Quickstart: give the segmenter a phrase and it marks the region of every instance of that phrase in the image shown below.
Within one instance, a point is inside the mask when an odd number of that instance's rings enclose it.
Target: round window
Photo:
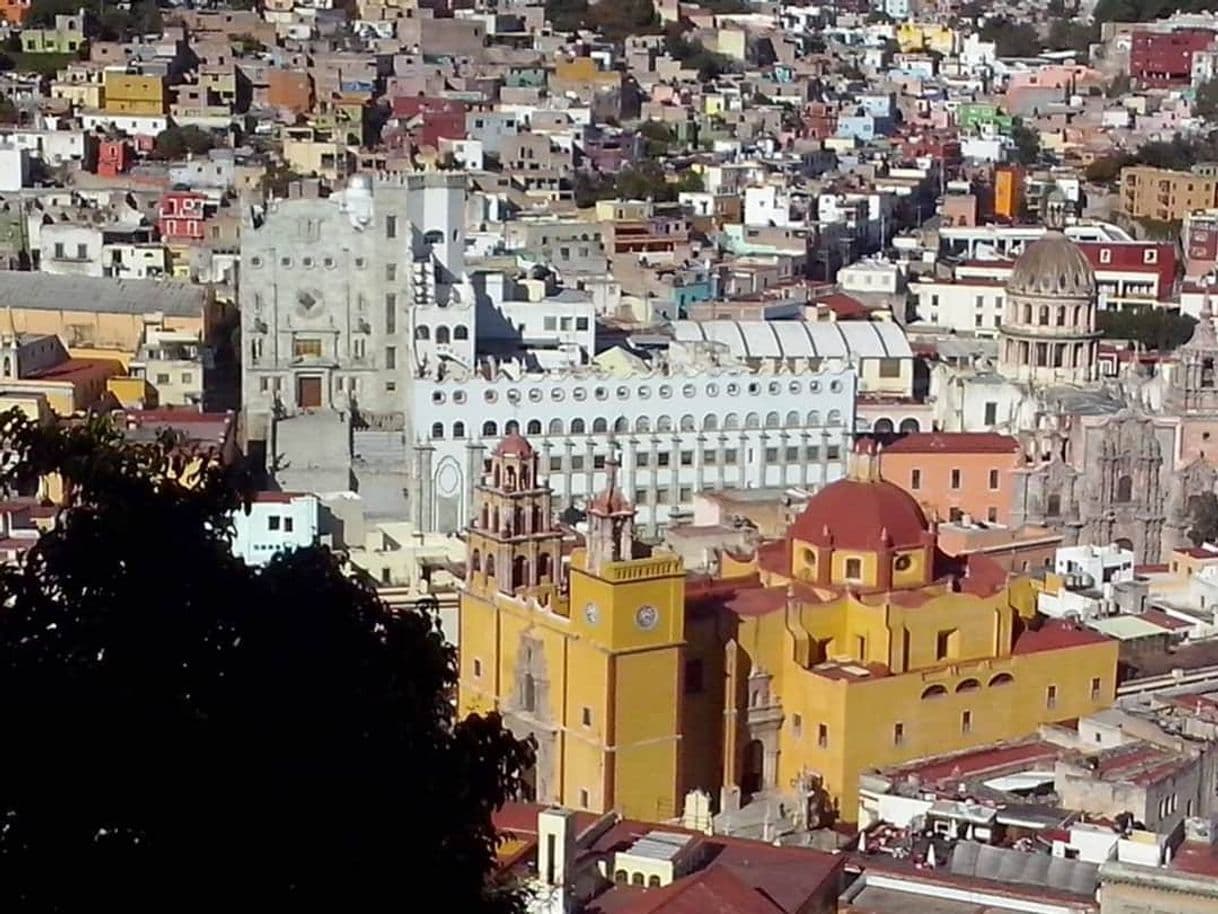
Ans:
[[[573,392],[573,398],[577,401],[583,401],[587,398],[587,393],[586,389],[582,388],[576,388]]]
[[[484,400],[489,403],[497,402],[497,393],[492,390],[488,390],[484,392]]]
[[[894,562],[894,569],[899,572],[903,572],[908,570],[913,566],[912,558],[909,554],[898,555]]]
[[[538,402],[542,400],[543,396],[542,391],[538,388],[531,388],[528,395],[531,402]]]

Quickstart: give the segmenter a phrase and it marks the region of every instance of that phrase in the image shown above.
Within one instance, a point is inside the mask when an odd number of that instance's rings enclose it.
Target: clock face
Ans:
[[[658,622],[658,611],[654,606],[648,605],[643,605],[636,611],[636,623],[639,628],[645,631],[655,628]]]
[[[598,624],[600,611],[599,608],[594,602],[588,602],[584,608],[584,617],[589,624]]]

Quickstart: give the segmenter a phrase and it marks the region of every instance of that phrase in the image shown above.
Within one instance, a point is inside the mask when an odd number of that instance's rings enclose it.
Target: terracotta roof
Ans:
[[[1107,637],[1088,629],[1079,628],[1060,620],[1050,620],[1043,623],[1039,629],[1025,629],[1016,639],[1012,653],[1017,655],[1087,646],[1110,641]]]
[[[587,910],[601,914],[786,914],[786,910],[768,898],[757,889],[747,885],[725,867],[717,864],[675,882],[663,888],[622,893],[621,904],[610,897],[618,894],[618,890],[612,890],[594,901]]]
[[[910,433],[894,440],[884,448],[884,453],[1010,453],[1019,451],[1019,441],[1012,436],[990,433],[960,432],[956,433],[934,432],[932,433]]]
[[[922,544],[929,527],[921,508],[913,497],[899,486],[882,480],[868,481],[847,478],[835,481],[810,498],[804,510],[791,526],[788,537],[822,545],[832,545],[838,548],[872,550],[877,549],[885,535],[892,545],[908,547]]]
[[[1184,621],[1171,616],[1160,610],[1156,609],[1150,609],[1141,614],[1141,618],[1145,621],[1173,631],[1190,628],[1190,623]]]
[[[513,431],[502,439],[493,452],[494,456],[509,456],[526,458],[534,456],[534,451],[530,443],[521,435],[517,432]]]
[[[842,293],[835,293],[816,299],[815,304],[827,307],[839,318],[843,319],[854,318],[866,318],[870,316],[870,310],[861,302],[852,296]]]

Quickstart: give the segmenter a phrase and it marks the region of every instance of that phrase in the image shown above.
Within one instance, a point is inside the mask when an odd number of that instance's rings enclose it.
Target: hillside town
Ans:
[[[496,811],[498,877],[527,887],[536,914],[981,914],[1132,914],[1218,911],[1218,10],[1212,4],[1134,0],[838,0],[825,4],[739,0],[172,0],[0,0],[0,406],[45,427],[70,427],[106,415],[132,444],[172,438],[198,466],[241,468],[255,489],[231,515],[231,554],[260,569],[313,545],[330,550],[395,613],[433,612],[456,663],[455,715],[495,714],[536,753],[522,792]],[[0,500],[0,560],[17,569],[72,502],[71,480],[49,474]]]

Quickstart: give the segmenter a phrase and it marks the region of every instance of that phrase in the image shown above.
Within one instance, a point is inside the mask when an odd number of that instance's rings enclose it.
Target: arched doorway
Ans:
[[[745,746],[741,780],[742,795],[746,798],[762,790],[764,786],[764,747],[761,741],[756,739],[751,741]]]
[[[894,425],[891,419],[886,417],[878,419],[874,424],[873,429],[874,434],[891,434],[894,430]]]
[[[527,557],[519,555],[512,560],[512,585],[513,589],[524,587],[527,583]]]
[[[903,434],[917,433],[920,432],[920,422],[915,418],[910,417],[903,420],[899,426],[899,431]]]
[[[1134,545],[1132,540],[1128,538],[1118,538],[1115,542],[1115,544],[1118,548],[1129,551],[1134,551]]]

